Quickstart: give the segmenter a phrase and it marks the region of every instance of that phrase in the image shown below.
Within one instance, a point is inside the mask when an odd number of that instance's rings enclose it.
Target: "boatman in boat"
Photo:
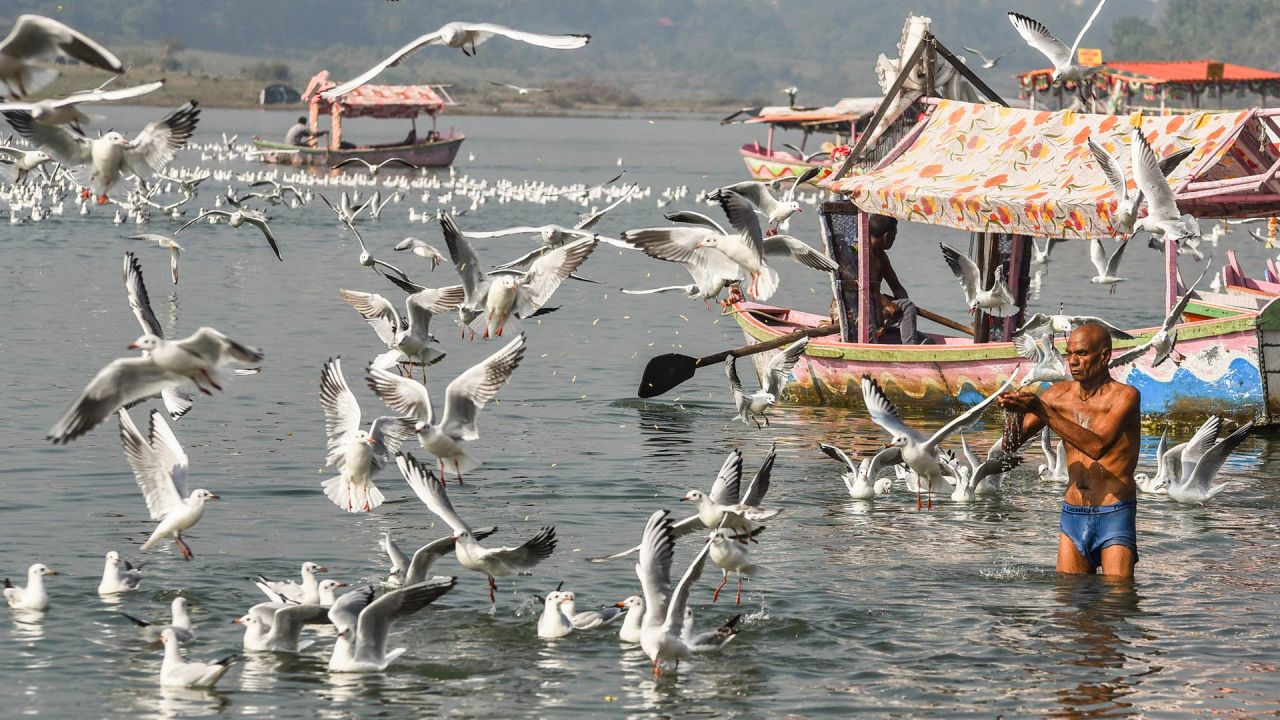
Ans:
[[[295,125],[290,127],[285,136],[285,143],[292,146],[310,147],[314,145],[314,141],[328,133],[325,131],[321,131],[313,133],[309,128],[306,117],[299,117]]]
[[[1135,387],[1113,380],[1108,368],[1112,353],[1110,333],[1098,323],[1085,323],[1070,334],[1065,359],[1073,380],[1055,383],[1040,396],[1024,391],[1002,395],[997,402],[1007,412],[1022,414],[1021,438],[1034,437],[1046,425],[1064,441],[1069,478],[1061,511],[1057,569],[1061,573],[1095,573],[1099,568],[1105,577],[1122,580],[1132,579],[1138,557],[1136,530],[1137,489],[1133,476],[1138,460],[1140,433],[1140,393]]]
[[[870,265],[871,286],[878,315],[877,327],[896,328],[899,337],[879,337],[879,342],[896,342],[913,345],[930,342],[928,337],[917,331],[917,309],[896,274],[888,254],[895,242],[898,222],[896,218],[880,215],[871,215],[868,220],[869,232],[869,243],[872,255]],[[858,283],[855,266],[841,269],[841,289],[845,295],[846,305],[852,316],[849,320],[849,328],[856,323]],[[884,282],[889,284],[890,295],[882,294],[880,290]]]

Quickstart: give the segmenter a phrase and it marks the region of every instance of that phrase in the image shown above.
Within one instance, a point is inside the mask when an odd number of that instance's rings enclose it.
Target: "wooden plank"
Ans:
[[[1012,240],[1012,249],[1010,262],[1008,283],[1015,303],[1020,309],[1016,315],[1008,317],[1002,319],[1004,340],[1011,340],[1017,328],[1022,325],[1025,312],[1022,308],[1026,308],[1030,277],[1030,255],[1029,248],[1031,240],[1027,235],[1013,235]]]
[[[1177,241],[1171,237],[1165,236],[1165,293],[1164,312],[1166,316],[1178,302],[1180,291],[1178,279]]]
[[[876,315],[873,301],[878,288],[871,287],[871,260],[873,251],[870,244],[869,217],[865,212],[859,211],[857,224],[858,270],[858,284],[857,343],[870,343],[872,336],[872,326]]]

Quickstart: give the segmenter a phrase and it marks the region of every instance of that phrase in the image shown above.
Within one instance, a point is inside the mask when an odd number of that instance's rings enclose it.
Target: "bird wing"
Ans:
[[[400,48],[380,62],[351,80],[320,93],[325,99],[332,100],[352,91],[367,83],[388,68],[397,65],[414,52],[423,47],[441,42],[440,30],[438,30],[418,37]]]
[[[63,126],[51,126],[36,122],[30,113],[22,111],[5,111],[4,115],[13,129],[28,140],[45,149],[59,162],[68,166],[82,165],[91,161],[91,141]]]
[[[1106,272],[1108,277],[1117,277],[1118,268],[1120,261],[1128,243],[1124,240],[1120,245],[1111,255],[1106,264]]]
[[[696,251],[700,249],[696,246],[709,236],[709,229],[705,227],[689,226],[634,229],[622,233],[621,240],[656,259],[685,264],[690,263]]]
[[[1134,128],[1130,144],[1132,170],[1136,186],[1146,199],[1149,216],[1170,219],[1180,217],[1173,192],[1166,177],[1160,170],[1159,161],[1140,128]]]
[[[268,242],[278,260],[282,261],[282,257],[277,243],[265,219],[255,214],[249,214],[245,213],[245,222],[255,226],[262,234]]]
[[[1247,436],[1253,427],[1253,422],[1248,422],[1240,427],[1220,442],[1214,445],[1202,455],[1190,475],[1187,484],[1204,492],[1209,490],[1217,474],[1229,455]]]
[[[358,311],[382,341],[390,347],[396,342],[398,333],[401,328],[401,320],[392,303],[380,294],[340,289],[340,297]]]
[[[742,454],[740,450],[736,449],[729,453],[720,469],[708,495],[712,501],[718,505],[736,505],[739,501],[742,470]]]
[[[273,635],[283,638],[292,645],[296,645],[303,629],[306,625],[317,624],[330,624],[328,613],[329,609],[320,605],[289,605],[277,609],[272,613],[271,622],[271,631]]]
[[[399,413],[409,416],[429,425],[435,421],[428,390],[425,385],[411,378],[398,375],[370,366],[367,371],[367,383],[371,390],[377,395],[392,409]]]
[[[961,429],[966,428],[978,420],[985,411],[987,407],[995,401],[999,395],[1008,390],[1014,383],[1018,373],[1016,369],[1007,381],[994,392],[958,416],[934,433],[923,445],[928,449],[936,449],[948,436]]]
[[[125,68],[119,59],[104,47],[87,36],[56,20],[33,14],[26,14],[19,16],[10,33],[0,44],[0,54],[26,59],[41,57],[60,52],[97,68],[117,74],[124,73]]]
[[[725,361],[726,374],[730,384],[731,388],[732,399],[735,407],[741,411],[745,395],[740,378],[737,372],[736,365],[736,357],[731,355]]]
[[[520,295],[520,305],[517,310],[518,317],[527,318],[543,306],[563,281],[576,271],[597,247],[598,241],[592,238],[580,238],[544,254],[532,263],[528,272],[519,284],[523,291]]]
[[[1023,357],[1030,360],[1034,363],[1038,363],[1043,358],[1044,350],[1040,343],[1029,333],[1024,333],[1014,337],[1013,342],[1014,347],[1019,356]]]
[[[1180,458],[1182,468],[1189,474],[1194,471],[1193,467],[1200,461],[1204,454],[1213,447],[1216,442],[1221,429],[1222,422],[1220,417],[1215,415],[1208,418],[1201,426],[1188,442],[1184,444]]]
[[[416,435],[415,427],[417,422],[415,418],[394,416],[380,416],[375,418],[370,427],[369,433],[371,437],[385,448],[385,456],[377,462],[380,468],[386,459],[398,452],[403,442]]]
[[[1131,348],[1123,354],[1113,357],[1108,364],[1108,368],[1115,368],[1124,366],[1134,362],[1153,347],[1151,340],[1148,341]]]
[[[742,506],[758,508],[771,485],[771,474],[776,458],[776,443],[774,443],[765,459],[742,495]]]
[[[460,284],[436,289],[426,289],[410,295],[405,300],[409,322],[410,334],[425,342],[429,336],[428,332],[431,319],[435,316],[456,309],[466,298],[465,289]]]
[[[998,457],[984,461],[974,466],[973,476],[969,479],[975,485],[981,482],[984,478],[1001,475],[1012,470],[1021,464],[1022,458],[1015,454],[1003,454]]]
[[[938,243],[946,262],[960,285],[965,297],[966,303],[972,303],[981,288],[979,276],[979,269],[974,261],[957,250],[943,243]]]
[[[402,578],[405,577],[410,566],[410,559],[391,537],[389,532],[384,531],[384,535],[379,544],[387,554],[392,566],[392,572],[400,574]],[[448,540],[453,541],[451,536]]]
[[[435,579],[390,591],[368,604],[359,614],[356,626],[355,644],[353,653],[357,660],[369,660],[379,664],[385,661],[388,637],[391,625],[395,620],[417,612],[454,588],[456,577]]]
[[[1032,18],[1017,12],[1009,12],[1008,17],[1015,29],[1028,45],[1045,55],[1055,67],[1070,63],[1072,59],[1072,50],[1050,33],[1044,25]]]
[[[124,253],[124,280],[130,308],[144,331],[162,339],[164,334],[161,326],[152,309],[144,281],[140,262],[132,251]]]
[[[84,103],[117,101],[141,96],[159,90],[165,83],[164,79],[131,87],[114,90],[103,90],[99,89],[77,92],[60,99],[51,101],[56,108]]]
[[[1109,185],[1115,194],[1118,202],[1123,202],[1128,192],[1127,187],[1127,180],[1122,166],[1108,153],[1094,142],[1092,138],[1087,138],[1088,147],[1105,176]]]
[[[1083,37],[1090,28],[1107,0],[1099,0],[1090,17],[1082,27],[1078,33],[1070,49],[1068,54],[1070,58],[1074,58],[1077,50]]]
[[[776,207],[777,201],[770,191],[768,182],[754,181],[744,181],[719,188],[708,194],[708,200],[718,200],[721,193],[728,192],[733,192],[741,196],[752,206],[753,213],[756,208],[766,215],[770,214]],[[778,178],[779,183],[786,178]]]
[[[339,358],[330,358],[322,368],[320,387],[320,402],[325,415],[328,454],[325,465],[331,465],[341,462],[346,446],[360,429],[361,413],[359,405],[348,385],[342,372]]]
[[[460,276],[466,295],[466,303],[471,304],[484,302],[481,291],[487,283],[479,259],[471,245],[462,234],[452,216],[446,212],[440,219],[442,230],[450,255],[450,259]]]
[[[574,225],[574,229],[579,230],[588,230],[595,226],[606,214],[627,200],[634,191],[638,188],[638,184],[633,184],[614,201],[605,207],[583,217]]]
[[[490,550],[486,556],[501,564],[518,572],[530,570],[538,564],[551,556],[557,544],[554,527],[543,527],[534,537],[517,547],[506,547]]]
[[[966,46],[962,46],[963,50],[974,53],[985,63],[990,61],[981,51],[971,47]]]
[[[903,422],[895,405],[887,397],[877,382],[868,375],[864,375],[861,382],[864,404],[873,421],[894,436],[905,436],[911,438],[917,442],[923,440],[923,436]]]
[[[894,447],[892,448],[887,448],[876,453],[872,458],[868,473],[868,478],[873,482],[879,475],[885,468],[902,463],[901,448]]]
[[[795,366],[803,355],[811,338],[805,337],[797,341],[779,353],[775,354],[765,365],[763,390],[780,399],[782,389]]]
[[[161,368],[145,356],[116,359],[105,366],[88,384],[75,402],[59,419],[50,431],[48,439],[64,443],[76,438],[92,429],[121,407],[158,393],[167,388],[180,384],[184,379]]]
[[[152,520],[160,520],[175,508],[182,506],[185,495],[179,488],[176,475],[180,473],[184,490],[187,460],[175,437],[171,442],[172,434],[157,411],[152,411],[151,440],[143,437],[125,409],[118,412],[121,438],[126,458],[133,469],[136,481],[142,492]],[[157,433],[157,420],[166,432]]]
[[[1195,289],[1209,272],[1212,267],[1212,258],[1211,256],[1203,271],[1197,279],[1185,292],[1178,302],[1172,309],[1169,314],[1165,319],[1162,327],[1167,332],[1171,330],[1179,322],[1190,300],[1195,293]]]
[[[824,443],[819,443],[819,449],[833,459],[844,464],[848,468],[849,472],[857,472],[858,466],[854,464],[851,458],[847,455],[845,451],[838,447]]]
[[[478,33],[484,35],[500,35],[511,39],[546,48],[567,50],[580,48],[588,44],[591,36],[587,34],[572,34],[548,35],[521,31],[500,25],[488,23],[462,23],[465,30],[471,33]]]
[[[211,216],[230,217],[233,213],[217,209],[204,212],[182,225],[179,229],[174,232],[175,237],[187,228],[206,218]]]
[[[1090,242],[1090,260],[1094,267],[1098,276],[1105,276],[1108,262],[1106,252],[1100,238],[1093,238]]]
[[[653,512],[645,526],[640,546],[636,569],[637,575],[641,583],[645,604],[643,625],[648,626],[665,621],[671,593],[670,579],[675,540],[668,511],[661,510]]]
[[[445,403],[441,421],[441,430],[449,436],[466,440],[473,440],[479,437],[476,421],[479,412],[509,380],[524,356],[526,336],[522,332],[517,338],[481,362],[465,371],[447,385]]]
[[[502,237],[506,237],[514,235],[537,235],[551,228],[551,226],[517,226],[514,227],[490,231],[470,231],[460,233],[462,237],[472,239],[484,239]]]
[[[397,453],[396,458],[397,465],[407,483],[429,510],[447,524],[456,533],[470,532],[470,527],[455,511],[448,497],[444,485],[431,470],[424,466],[410,453]]]
[[[199,119],[199,110],[197,101],[191,100],[161,120],[149,124],[138,134],[124,151],[124,161],[129,170],[140,177],[150,172],[160,171],[172,160],[177,150],[185,145],[193,134]]]
[[[773,235],[764,239],[762,244],[763,252],[767,256],[787,255],[805,266],[821,271],[832,272],[839,272],[839,266],[832,260],[824,254],[798,239],[787,235]]]
[[[667,220],[678,223],[698,225],[708,228],[719,234],[728,234],[728,232],[724,227],[708,216],[702,213],[693,211],[684,210],[669,212],[663,215]]]
[[[668,634],[680,635],[683,627],[685,611],[692,588],[701,576],[703,568],[709,555],[712,541],[708,540],[688,567],[675,587],[667,607],[664,628]]]
[[[763,236],[758,217],[753,207],[743,195],[732,190],[720,189],[709,195],[709,199],[717,200],[728,219],[731,227],[742,236],[747,245],[752,249],[758,258],[763,259]]]

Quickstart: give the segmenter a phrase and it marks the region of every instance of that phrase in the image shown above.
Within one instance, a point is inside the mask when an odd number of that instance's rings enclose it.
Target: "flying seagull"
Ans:
[[[450,22],[433,32],[422,35],[399,49],[376,65],[348,82],[338,85],[322,93],[325,99],[332,100],[363,86],[388,68],[398,65],[406,58],[419,49],[432,45],[441,45],[462,50],[464,54],[470,56],[476,54],[476,46],[496,35],[541,47],[564,50],[576,49],[585,46],[592,37],[588,34],[546,35],[515,30],[501,25],[485,23]],[[469,44],[472,50],[467,50]]]
[[[1053,85],[1065,82],[1083,82],[1102,69],[1102,66],[1085,67],[1076,63],[1077,50],[1084,35],[1090,28],[1106,1],[1099,0],[1091,16],[1081,29],[1070,48],[1053,36],[1043,24],[1021,13],[1009,12],[1008,18],[1019,34],[1030,46],[1045,55],[1055,67],[1052,77]]]
[[[1003,276],[1003,267],[998,267],[993,284],[990,288],[983,289],[980,280],[980,270],[972,259],[944,243],[939,243],[945,260],[960,284],[970,313],[980,310],[991,316],[1000,317],[1009,317],[1017,314],[1021,309],[1016,305]]]
[[[5,95],[20,98],[39,90],[57,78],[57,71],[30,65],[31,61],[59,54],[75,59],[97,68],[116,74],[125,73],[125,68],[119,59],[104,47],[87,36],[60,22],[40,15],[25,14],[19,16],[9,34],[0,44],[0,82],[5,88]]]

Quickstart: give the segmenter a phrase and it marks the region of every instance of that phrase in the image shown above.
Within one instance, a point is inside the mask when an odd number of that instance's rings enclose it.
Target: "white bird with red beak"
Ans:
[[[278,581],[271,580],[262,575],[258,575],[254,579],[257,586],[272,602],[285,604],[322,605],[320,586],[315,574],[328,572],[327,568],[316,563],[308,561],[303,563],[301,567],[302,584],[288,580]]]
[[[96,139],[89,139],[64,127],[43,124],[26,111],[5,111],[4,115],[12,127],[26,139],[46,149],[54,159],[70,168],[88,164],[92,169],[90,185],[99,205],[108,202],[107,193],[125,172],[142,177],[162,170],[175,156],[177,150],[185,145],[193,134],[199,118],[197,102],[192,100],[161,120],[149,124],[131,141],[118,132],[111,131]],[[90,198],[90,188],[82,192],[82,199]]]
[[[165,537],[172,537],[185,560],[190,560],[194,554],[182,538],[182,533],[197,524],[203,515],[207,501],[221,498],[204,488],[188,492],[188,457],[158,409],[151,412],[149,436],[144,437],[125,410],[119,410],[120,432],[126,457],[134,472],[136,481],[143,493],[152,520],[158,521],[158,525],[140,549],[147,550]]]
[[[544,603],[544,608],[539,618],[537,629],[538,637],[545,639],[555,639],[563,637],[573,632],[575,628],[572,618],[566,610],[566,606],[572,608],[576,598],[572,592],[553,591],[546,596]]]

